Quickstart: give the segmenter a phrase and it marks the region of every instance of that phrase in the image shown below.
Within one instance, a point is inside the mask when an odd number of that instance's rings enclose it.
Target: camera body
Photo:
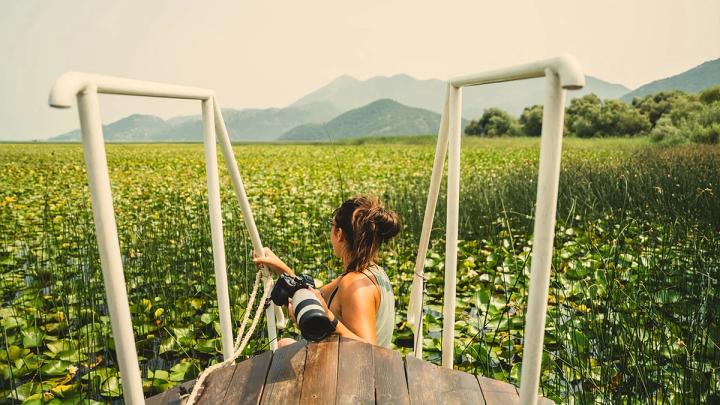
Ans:
[[[302,336],[309,341],[320,341],[327,337],[334,329],[322,305],[314,294],[309,288],[315,288],[314,280],[307,275],[303,275],[292,277],[284,273],[278,278],[269,298],[278,306],[288,305],[288,298],[292,298],[294,314],[301,331]]]

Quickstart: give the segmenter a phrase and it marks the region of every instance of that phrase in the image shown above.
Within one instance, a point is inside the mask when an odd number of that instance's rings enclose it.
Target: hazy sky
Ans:
[[[77,110],[55,110],[47,107],[47,96],[53,82],[63,71],[76,70],[211,88],[215,89],[224,108],[283,107],[345,73],[360,79],[404,73],[419,78],[446,78],[568,53],[576,55],[588,74],[633,88],[653,80],[679,73],[703,62],[720,57],[720,0],[604,0],[422,1],[333,0],[275,1],[106,1],[0,0],[0,140],[25,140],[46,138],[78,127]],[[167,117],[200,113],[197,102],[101,96],[102,120],[107,123],[136,112]]]

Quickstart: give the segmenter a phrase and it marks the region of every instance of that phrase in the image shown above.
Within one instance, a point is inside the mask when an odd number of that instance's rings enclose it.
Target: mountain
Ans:
[[[320,103],[310,103],[301,107],[235,110],[231,109],[223,109],[223,116],[232,141],[273,141],[288,130],[300,125],[312,122],[324,122],[335,116],[340,112],[331,105]],[[157,116],[136,114],[103,126],[103,134],[106,141],[115,142],[148,142],[157,141],[161,142],[178,141],[202,141],[202,124],[200,116],[185,116],[172,118],[166,121]],[[80,137],[79,129],[48,139],[52,142],[79,141]]]
[[[325,124],[307,124],[296,127],[285,133],[280,139],[284,141],[313,140],[335,140],[354,137],[371,136],[433,134],[437,133],[440,120],[440,114],[425,109],[407,106],[390,99],[380,99],[362,107],[351,110],[338,116]]]
[[[622,96],[622,101],[631,102],[634,97],[640,97],[655,93],[662,91],[681,90],[687,92],[698,92],[714,85],[720,84],[720,59],[715,59],[704,63],[680,74],[648,83]]]
[[[437,112],[441,112],[445,93],[446,83],[436,79],[419,80],[404,74],[389,77],[381,76],[362,81],[346,75],[341,76],[325,86],[301,98],[292,104],[291,107],[299,107],[307,104],[323,102],[335,106],[337,110],[344,111],[362,106],[379,99],[392,99],[407,106],[422,108]],[[479,86],[463,89],[463,115],[468,118],[474,118],[482,114],[485,108],[498,107],[518,116],[525,106],[543,103],[544,87],[542,79],[527,80]],[[626,87],[601,80],[587,75],[587,86],[579,91],[568,92],[568,104],[571,98],[579,97],[592,92],[603,98],[618,98],[630,90]]]
[[[150,115],[134,114],[107,125],[103,125],[103,134],[106,140],[111,140],[145,141],[152,140],[157,132],[161,131],[166,127],[167,123],[160,117]],[[79,129],[51,138],[50,141],[77,141],[81,138]]]

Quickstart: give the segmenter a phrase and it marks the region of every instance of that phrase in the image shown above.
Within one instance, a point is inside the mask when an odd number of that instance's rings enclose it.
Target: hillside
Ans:
[[[438,130],[440,115],[424,109],[407,106],[390,99],[381,99],[359,108],[344,113],[324,124],[308,124],[299,126],[285,133],[280,139],[284,141],[313,140],[338,140],[347,138],[369,136],[435,134]]]
[[[446,85],[444,81],[434,79],[420,80],[404,74],[387,77],[381,76],[362,81],[346,75],[340,77],[328,84],[294,102],[290,107],[299,107],[311,103],[321,102],[335,106],[337,110],[344,111],[360,107],[379,99],[392,99],[404,105],[421,108],[437,112],[441,112]],[[521,81],[488,85],[463,89],[463,115],[467,118],[474,118],[482,113],[485,108],[498,107],[518,116],[526,106],[543,103],[544,87],[542,79],[534,79]],[[579,91],[568,92],[568,103],[572,98],[579,97],[592,92],[603,98],[618,98],[630,90],[624,86],[607,82],[588,75],[586,87]]]
[[[150,115],[134,114],[107,125],[103,125],[103,135],[106,140],[112,140],[141,142],[155,139],[157,133],[161,132],[167,126],[167,122],[159,117]],[[49,140],[60,142],[75,142],[80,140],[80,132],[79,129],[51,138]]]
[[[242,110],[224,109],[223,116],[232,141],[272,141],[290,129],[306,123],[329,120],[339,112],[331,106],[321,103],[313,103],[299,107],[290,108],[246,109]],[[157,116],[136,114],[103,126],[104,137],[106,141],[115,142],[141,142],[202,141],[202,124],[200,116],[186,116],[172,118],[166,121]],[[75,142],[80,140],[80,134],[79,129],[51,138],[50,142]]]
[[[655,93],[662,91],[679,90],[687,92],[698,92],[714,85],[720,84],[720,59],[716,59],[704,63],[680,74],[646,84],[629,93],[625,94],[621,99],[627,102],[632,102],[634,97],[640,97]]]

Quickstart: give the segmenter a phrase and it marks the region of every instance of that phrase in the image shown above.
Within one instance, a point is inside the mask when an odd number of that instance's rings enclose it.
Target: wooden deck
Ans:
[[[300,342],[279,349],[274,353],[269,351],[237,364],[214,372],[206,380],[205,387],[198,400],[197,404],[281,404],[285,405],[360,404],[519,404],[518,390],[513,385],[460,371],[443,368],[411,356],[403,357],[397,352],[362,342],[334,335],[322,342],[306,344]],[[180,394],[192,390],[193,380],[178,387],[148,399],[147,405],[172,404],[182,404],[187,397]],[[546,405],[554,402],[542,397],[537,404]]]

